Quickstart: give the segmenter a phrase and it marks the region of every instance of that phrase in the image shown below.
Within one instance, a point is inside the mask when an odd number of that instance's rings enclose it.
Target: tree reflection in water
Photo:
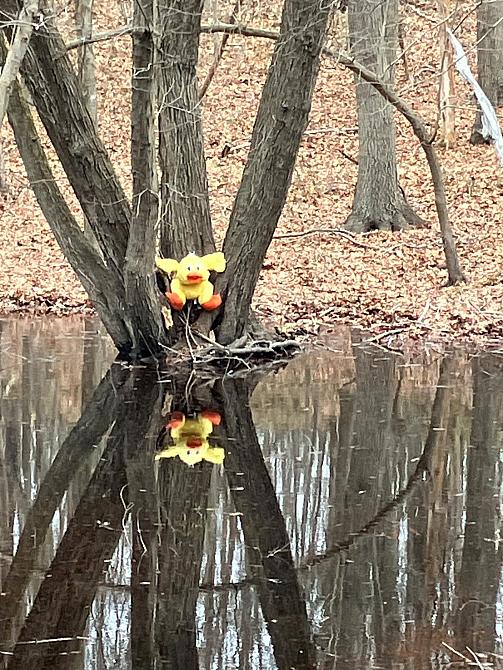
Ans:
[[[5,669],[162,668],[447,668],[457,658],[449,646],[473,661],[470,650],[483,654],[478,663],[502,668],[503,641],[502,518],[502,472],[503,366],[497,354],[471,358],[459,351],[443,358],[429,352],[413,361],[358,343],[346,330],[336,343],[340,350],[298,358],[274,376],[212,379],[113,365],[92,393],[80,386],[80,376],[66,368],[53,376],[57,393],[42,395],[51,377],[42,352],[44,343],[2,332],[2,352],[8,337],[11,351],[19,340],[24,354],[14,374],[8,353],[2,353],[1,399],[0,500],[0,667]],[[79,418],[61,409],[62,379],[83,408]],[[84,378],[93,382],[101,366],[87,356]]]

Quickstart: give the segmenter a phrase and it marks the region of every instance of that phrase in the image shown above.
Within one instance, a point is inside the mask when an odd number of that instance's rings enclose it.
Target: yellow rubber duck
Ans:
[[[170,285],[170,291],[165,294],[172,308],[178,311],[182,310],[187,300],[197,300],[205,310],[213,310],[219,307],[222,302],[221,296],[214,293],[214,286],[209,280],[210,271],[223,272],[227,266],[223,252],[216,252],[201,257],[191,253],[186,256],[179,262],[173,259],[156,258],[156,264],[159,269],[170,277],[174,275]]]
[[[218,446],[211,446],[207,439],[213,430],[214,425],[219,425],[221,419],[220,414],[209,410],[205,410],[193,418],[186,418],[182,412],[173,412],[170,420],[165,427],[170,429],[170,435],[175,444],[162,450],[155,456],[155,460],[177,457],[188,465],[192,466],[204,460],[214,464],[221,464],[225,457],[225,450]]]

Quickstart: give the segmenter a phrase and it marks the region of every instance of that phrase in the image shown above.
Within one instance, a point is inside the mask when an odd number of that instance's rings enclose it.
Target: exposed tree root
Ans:
[[[246,334],[228,345],[223,345],[192,328],[187,327],[185,341],[180,341],[177,346],[166,351],[166,361],[169,366],[187,367],[191,369],[200,371],[206,368],[211,372],[217,370],[221,374],[252,371],[263,366],[274,367],[283,364],[301,351],[301,346],[297,341],[290,339],[271,339],[256,337],[251,334]]]

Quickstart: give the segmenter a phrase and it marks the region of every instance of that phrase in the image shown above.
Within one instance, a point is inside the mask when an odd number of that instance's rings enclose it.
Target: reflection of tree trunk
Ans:
[[[143,369],[140,376],[121,371],[119,382],[127,376],[128,384],[127,393],[122,380],[122,389],[114,388],[109,373],[98,389],[93,400],[77,425],[82,449],[89,442],[94,445],[98,429],[99,417],[107,409],[107,422],[115,424],[100,462],[59,545],[55,557],[39,590],[16,646],[8,668],[57,667],[65,662],[62,652],[68,652],[70,647],[81,643],[75,638],[82,636],[91,604],[98,584],[107,568],[106,562],[112,555],[123,530],[122,525],[124,510],[121,493],[126,483],[124,448],[131,454],[143,445],[154,402],[161,389],[155,378]],[[5,614],[2,610],[2,624],[6,629],[16,609],[24,610],[23,592],[33,566],[25,549],[23,563],[17,554],[16,579],[6,597]],[[70,644],[64,641],[46,646],[26,645],[24,641],[51,638],[73,638]],[[76,465],[66,453],[67,466]],[[9,638],[2,629],[0,636],[3,641]],[[62,476],[59,469],[57,481]]]
[[[122,532],[122,518],[124,510],[119,494],[126,481],[123,448],[124,424],[116,426],[100,463],[76,510],[38,594],[18,640],[9,668],[22,670],[63,667],[66,662],[62,653],[78,650],[80,643],[78,639],[47,645],[27,645],[22,642],[41,639],[82,636],[96,589],[106,570],[106,561],[111,558]],[[23,607],[22,601],[16,604]]]
[[[493,651],[496,638],[495,624],[496,616],[495,608],[503,554],[502,544],[498,540],[499,531],[498,524],[500,509],[501,476],[498,472],[501,444],[500,430],[503,405],[503,372],[498,357],[489,355],[481,358],[475,358],[473,364],[473,414],[470,447],[468,451],[465,536],[459,585],[460,600],[459,625],[463,643],[478,651]]]
[[[38,495],[27,515],[14,558],[4,586],[6,598],[0,600],[0,639],[5,640],[9,638],[2,629],[6,622],[12,618],[12,613],[9,609],[9,604],[16,608],[29,581],[30,573],[37,564],[39,552],[54,514],[77,471],[81,468],[82,464],[94,451],[100,440],[113,421],[121,398],[119,390],[127,377],[124,371],[117,366],[109,371],[100,384],[81,417],[64,442],[39,488]]]
[[[196,632],[195,621],[206,518],[207,499],[212,468],[211,464],[203,462],[191,469],[177,458],[161,461],[159,476],[159,493],[161,504],[161,518],[160,541],[158,547],[158,567],[156,627],[155,634],[161,668],[169,668],[175,670],[194,670],[199,667],[196,644]]]
[[[442,497],[445,467],[448,454],[446,447],[447,432],[449,425],[455,382],[453,375],[459,364],[453,356],[446,356],[441,361],[436,390],[431,412],[430,424],[424,449],[416,470],[418,474],[428,473],[430,477],[428,489],[421,488],[414,497],[409,499],[406,513],[409,523],[407,558],[409,576],[407,586],[407,607],[417,622],[417,631],[414,644],[415,648],[427,650],[432,647],[432,607],[437,601],[435,593],[445,560],[445,547],[450,538],[447,532],[442,533],[442,526],[445,519],[445,511],[442,504]],[[418,507],[423,509],[422,513],[418,514]]]
[[[258,590],[262,611],[272,641],[276,663],[279,669],[315,667],[315,654],[311,639],[304,598],[301,592],[293,562],[287,530],[258,442],[249,406],[250,391],[245,381],[225,379],[221,392],[223,401],[227,442],[227,454],[224,462],[228,481],[236,509],[240,513],[247,551],[252,557],[249,564],[258,582]]]

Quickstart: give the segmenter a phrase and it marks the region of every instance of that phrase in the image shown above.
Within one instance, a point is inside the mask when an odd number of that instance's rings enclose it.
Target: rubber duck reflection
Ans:
[[[174,444],[165,448],[154,456],[156,460],[178,457],[187,465],[192,466],[204,460],[214,464],[222,464],[225,457],[225,450],[218,446],[209,445],[208,438],[215,426],[220,424],[221,417],[218,412],[206,410],[192,417],[187,417],[181,412],[174,411],[166,427]]]

